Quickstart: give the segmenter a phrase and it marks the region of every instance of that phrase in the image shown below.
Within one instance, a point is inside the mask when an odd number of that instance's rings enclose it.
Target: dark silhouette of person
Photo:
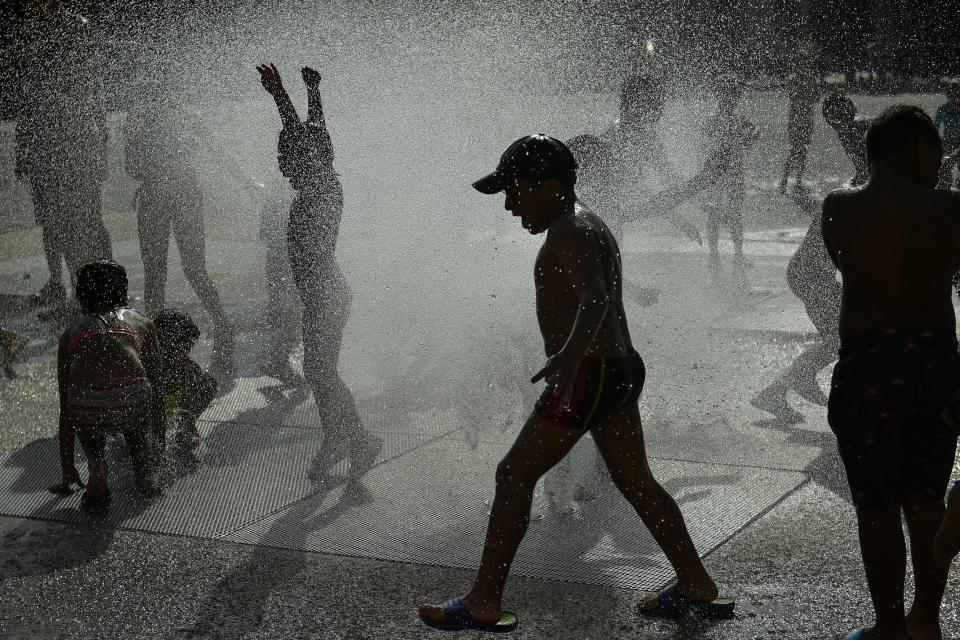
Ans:
[[[824,119],[836,133],[845,152],[853,165],[855,174],[850,182],[850,186],[857,186],[865,183],[869,176],[869,167],[864,139],[869,125],[869,120],[858,116],[857,108],[848,96],[835,92],[827,95],[824,99],[822,107],[822,112]]]
[[[802,179],[806,166],[808,148],[812,138],[813,126],[813,108],[819,99],[820,91],[819,80],[808,56],[802,56],[793,75],[787,83],[789,100],[788,123],[788,134],[789,150],[779,188],[782,194],[787,192],[789,178],[793,176],[796,180],[794,190],[800,195],[805,189]]]
[[[338,373],[339,353],[353,295],[334,255],[343,206],[342,187],[333,165],[333,145],[326,127],[319,88],[320,73],[306,66],[301,71],[308,93],[308,119],[301,121],[285,89],[275,66],[259,65],[262,85],[275,98],[283,125],[278,144],[278,159],[281,171],[297,193],[290,209],[287,234],[288,254],[294,280],[303,303],[302,330],[304,349],[304,374],[313,391],[325,436],[325,455],[319,466],[326,470],[349,453],[352,478],[359,478],[369,469],[382,447],[382,440],[364,430],[353,395]]]
[[[22,38],[19,44],[5,51],[0,62],[0,69],[16,66],[19,70],[21,97],[16,129],[16,175],[30,185],[37,224],[42,228],[44,253],[51,276],[40,292],[39,297],[44,304],[62,304],[66,295],[61,273],[64,259],[73,280],[82,264],[112,257],[110,240],[100,214],[100,189],[106,173],[106,124],[98,53],[88,20],[65,10],[59,0],[28,0],[25,5]]]
[[[147,315],[155,317],[164,307],[169,241],[171,232],[177,244],[185,277],[214,323],[214,341],[210,368],[222,374],[232,370],[235,328],[225,313],[220,296],[206,267],[204,222],[202,212],[202,193],[195,167],[197,160],[195,153],[202,143],[201,131],[175,94],[156,81],[146,83],[142,88],[140,102],[131,108],[125,130],[125,170],[140,183],[135,199],[138,235],[144,267],[144,296]]]
[[[619,99],[619,118],[599,135],[587,133],[576,136],[566,142],[578,162],[580,194],[586,202],[602,201],[608,204],[604,217],[617,238],[621,240],[625,224],[636,219],[637,200],[652,169],[667,189],[677,187],[679,180],[667,157],[667,149],[656,128],[662,116],[666,99],[666,90],[661,79],[649,73],[638,73],[629,76],[622,82]],[[697,238],[690,224],[672,215],[671,221],[691,237]]]
[[[931,118],[917,105],[890,106],[870,122],[865,141],[871,176],[860,188],[835,190],[824,199],[822,214],[823,237],[829,255],[841,273],[843,285],[839,317],[840,355],[833,374],[828,405],[828,422],[836,438],[856,512],[861,554],[877,622],[871,628],[850,634],[847,638],[941,638],[940,610],[949,571],[934,554],[935,535],[944,517],[944,497],[954,465],[957,435],[943,420],[943,410],[957,401],[960,378],[956,317],[951,298],[951,278],[960,268],[960,194],[953,190],[937,188],[943,153],[941,138]],[[910,611],[904,611],[906,548],[903,524],[905,518],[909,535],[914,587]]]
[[[719,266],[719,256],[718,247],[721,223],[726,223],[730,230],[734,249],[734,264],[739,270],[748,265],[743,252],[744,235],[741,211],[745,193],[745,163],[748,150],[756,140],[758,133],[757,127],[736,111],[742,92],[741,88],[737,82],[725,79],[717,84],[717,112],[708,125],[707,156],[703,167],[696,175],[676,187],[663,190],[646,204],[652,209],[670,212],[680,205],[702,191],[711,190],[711,199],[705,206],[708,215],[706,233],[709,250],[711,269],[716,270]]]

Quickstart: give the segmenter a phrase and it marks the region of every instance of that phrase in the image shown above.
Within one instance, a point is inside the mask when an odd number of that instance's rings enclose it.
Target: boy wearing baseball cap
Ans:
[[[724,616],[733,614],[734,602],[717,599],[717,588],[697,554],[676,503],[654,479],[646,460],[638,403],[645,376],[644,364],[632,345],[622,302],[622,279],[619,249],[613,235],[598,215],[578,202],[575,193],[576,163],[569,149],[561,141],[541,134],[518,139],[504,152],[495,171],[474,183],[476,190],[486,194],[505,193],[505,206],[531,234],[547,233],[535,265],[537,316],[549,360],[530,382],[546,379],[548,385],[496,473],[496,492],[478,575],[469,593],[438,606],[420,606],[419,615],[428,626],[444,630],[476,629],[491,632],[512,631],[518,625],[517,615],[501,610],[501,599],[510,566],[528,526],[534,488],[539,478],[565,456],[589,429],[617,486],[634,507],[678,572],[677,584],[638,604],[640,612],[652,615],[674,615],[692,611]]]

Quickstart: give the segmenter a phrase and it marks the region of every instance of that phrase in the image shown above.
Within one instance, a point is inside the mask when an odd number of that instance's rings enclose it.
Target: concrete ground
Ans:
[[[658,303],[646,308],[627,299],[636,341],[651,371],[643,405],[651,458],[701,459],[762,469],[798,469],[805,475],[801,486],[776,497],[772,507],[735,525],[733,536],[709,552],[705,562],[724,592],[738,598],[738,614],[732,621],[651,621],[634,614],[633,605],[644,591],[520,576],[510,578],[504,605],[521,616],[520,638],[834,638],[872,620],[850,506],[821,407],[790,393],[791,412],[764,412],[748,404],[813,339],[799,303],[787,292],[781,273],[798,231],[796,226],[751,231],[748,249],[753,263],[746,289],[736,289],[727,276],[707,287],[692,284],[703,257],[662,230],[631,229],[624,243],[627,280],[659,293]],[[0,520],[0,638],[419,638],[440,636],[418,623],[415,606],[464,592],[473,574],[468,570],[184,536],[165,535],[96,524],[80,525],[4,516]],[[0,450],[13,453],[55,433],[52,341],[57,327],[36,323],[34,311],[16,306],[39,283],[14,277],[37,266],[38,257],[6,259],[0,268],[6,288],[8,321],[30,338],[15,379],[0,381]],[[942,613],[945,637],[960,637],[960,573],[954,568]],[[231,266],[232,246],[211,241],[211,260],[226,266],[219,281],[228,292],[251,255]],[[119,242],[118,253],[129,264],[134,284],[142,278],[131,242]],[[509,235],[500,239],[513,260],[521,261],[527,240]],[[506,447],[512,434],[480,428],[474,438]],[[362,362],[344,374],[357,387],[374,389]],[[196,310],[181,278],[173,275],[170,296]],[[255,332],[255,316],[232,306],[248,337]],[[510,306],[525,293],[513,286],[498,293]],[[672,336],[663,329],[676,317],[685,317],[683,330]],[[498,400],[506,409],[512,398],[504,391]],[[551,527],[548,517],[532,527]],[[828,371],[817,378],[824,388]],[[443,491],[442,477],[432,490]]]
[[[762,136],[750,160],[746,209],[751,267],[741,287],[726,267],[717,281],[704,270],[704,254],[658,223],[634,224],[622,244],[631,332],[649,370],[641,406],[650,457],[655,465],[689,465],[675,488],[691,523],[706,539],[714,522],[730,530],[703,545],[707,565],[724,592],[738,599],[738,614],[732,621],[651,621],[634,614],[633,604],[652,585],[630,578],[634,588],[614,587],[617,575],[589,585],[575,580],[578,567],[589,568],[588,554],[567,557],[557,535],[558,561],[573,578],[552,581],[532,562],[508,583],[503,604],[522,619],[516,638],[629,638],[804,639],[837,638],[872,619],[843,473],[816,394],[785,392],[786,406],[765,404],[761,391],[781,388],[788,365],[815,341],[812,327],[784,281],[785,264],[809,221],[772,189],[784,147],[786,100],[769,92],[749,103],[749,116],[760,122]],[[339,369],[365,409],[383,417],[431,406],[459,412],[452,438],[484,454],[431,462],[432,475],[397,458],[391,498],[410,487],[410,511],[449,499],[465,471],[492,480],[494,462],[509,443],[529,392],[520,383],[538,363],[530,273],[537,240],[524,236],[497,202],[471,193],[468,182],[490,167],[507,142],[534,129],[566,136],[607,126],[616,108],[615,95],[515,95],[496,86],[485,96],[447,91],[443,102],[429,102],[403,79],[391,100],[378,101],[344,90],[327,103],[347,204],[337,252],[355,294]],[[254,537],[243,543],[109,526],[36,519],[10,506],[10,484],[0,487],[0,515],[0,638],[440,638],[417,621],[416,606],[464,593],[473,571],[441,565],[435,557],[397,562],[371,546],[347,554],[317,553]],[[42,286],[46,271],[28,209],[9,207],[0,239],[0,321],[25,339],[15,379],[0,379],[0,457],[8,461],[56,434],[55,344],[60,326],[39,320],[28,299]],[[257,240],[256,199],[221,181],[207,191],[208,265],[241,332],[236,380],[225,384],[223,403],[257,382],[263,335],[262,248]],[[143,276],[125,184],[114,160],[108,223],[118,259],[129,267],[134,306],[141,305]],[[669,110],[667,137],[679,173],[695,170],[699,126],[713,104],[696,100]],[[242,140],[233,155],[271,156],[261,164],[272,169],[274,159],[248,131],[247,110],[276,127],[273,105],[262,101],[224,106],[225,138]],[[808,170],[815,192],[833,187],[850,173],[834,136],[818,121]],[[462,504],[465,529],[441,523],[430,544],[448,541],[464,567],[481,531],[485,487]],[[203,330],[211,328],[171,254],[168,301],[194,313]],[[960,638],[960,570],[954,568],[941,614],[946,638]],[[637,567],[628,532],[644,533],[633,513],[613,512],[621,527],[607,550]],[[17,495],[39,499],[57,472],[51,459]],[[696,486],[710,465],[743,470],[731,486]],[[792,473],[800,479],[761,505],[742,497]],[[549,543],[558,519],[538,505],[531,535]],[[197,501],[198,513],[236,487],[223,487]],[[256,493],[262,477],[240,476],[241,489]],[[868,116],[880,110],[881,99],[857,99]],[[227,193],[246,210],[224,212]],[[423,537],[403,531],[410,547],[424,546]],[[816,378],[822,391],[830,375],[827,367]],[[381,126],[398,140],[385,148]],[[681,211],[699,217],[699,201]],[[197,354],[205,362],[210,346],[204,341]],[[425,145],[423,130],[440,128]],[[293,471],[278,464],[280,482]],[[296,409],[310,416],[308,397]],[[387,494],[371,489],[372,505]]]

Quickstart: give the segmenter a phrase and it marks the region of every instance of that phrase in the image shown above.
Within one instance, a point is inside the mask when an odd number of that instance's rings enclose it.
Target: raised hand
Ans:
[[[311,67],[303,67],[301,72],[304,83],[310,88],[315,88],[319,86],[321,79],[320,73]]]
[[[274,64],[268,65],[263,64],[256,67],[261,77],[261,82],[263,86],[271,95],[275,95],[283,90],[282,82],[278,71]]]

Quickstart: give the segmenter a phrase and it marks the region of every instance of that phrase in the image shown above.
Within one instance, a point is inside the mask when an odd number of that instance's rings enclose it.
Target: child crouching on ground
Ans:
[[[74,463],[74,435],[79,439],[88,461],[89,477],[81,504],[83,508],[98,510],[109,506],[111,494],[107,484],[108,469],[105,452],[107,436],[120,431],[127,441],[140,491],[149,494],[160,491],[161,483],[152,466],[148,433],[150,423],[159,424],[163,415],[163,407],[153,390],[159,376],[159,347],[156,329],[148,318],[127,306],[127,276],[123,267],[108,259],[81,266],[78,271],[75,293],[82,310],[61,335],[58,352],[58,377],[60,404],[59,432],[62,482],[49,488],[56,493],[69,492],[73,483],[84,486]]]
[[[168,413],[177,412],[178,427],[174,442],[186,450],[196,448],[200,443],[197,422],[199,416],[210,404],[216,395],[220,383],[213,375],[203,369],[199,363],[190,356],[190,351],[200,334],[199,329],[188,314],[175,309],[165,309],[157,314],[153,321],[159,335],[161,372],[157,391],[163,401]],[[166,435],[166,421],[154,428],[154,437],[160,448],[164,448]]]

